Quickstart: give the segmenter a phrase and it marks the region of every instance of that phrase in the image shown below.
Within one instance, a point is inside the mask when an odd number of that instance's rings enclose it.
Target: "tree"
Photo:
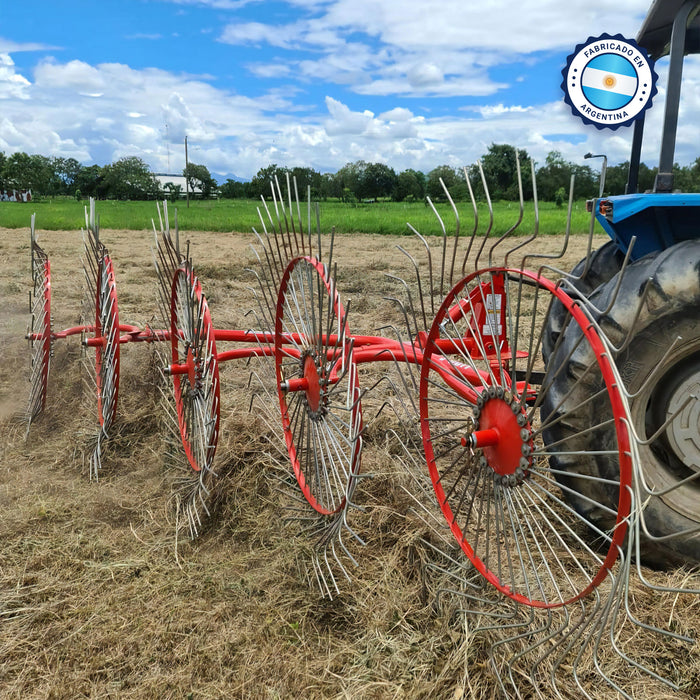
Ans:
[[[102,172],[103,178],[102,185],[107,196],[119,199],[139,200],[157,198],[160,192],[159,184],[146,163],[141,159],[135,156],[129,156],[118,160],[114,163],[104,167]],[[81,186],[81,193],[85,194]]]
[[[489,192],[492,200],[519,200],[519,189],[517,176],[516,149],[508,144],[491,144],[486,154],[482,156],[481,162]],[[517,152],[520,165],[524,198],[532,198],[532,191],[530,158],[526,151],[518,148]],[[475,172],[472,176],[472,183],[478,190],[480,177]]]
[[[286,179],[287,168],[278,166],[274,163],[264,168],[260,169],[252,179],[248,185],[248,193],[251,198],[259,199],[261,196],[267,199],[272,197],[271,183],[275,183],[275,177],[279,182],[281,187],[283,187]]]
[[[558,151],[552,151],[547,155],[544,166],[538,169],[536,175],[538,196],[539,200],[556,201],[561,198],[560,190],[564,190],[567,201],[570,188],[572,174],[574,178],[574,195],[576,199],[597,197],[599,190],[599,176],[595,174],[589,165],[579,165],[566,161]]]
[[[76,189],[75,182],[82,167],[80,163],[74,158],[53,157],[51,159],[51,166],[55,176],[60,185],[60,190],[62,194],[74,194]]]
[[[73,182],[74,189],[74,193],[79,191],[82,196],[101,198],[106,196],[106,189],[104,182],[103,168],[97,165],[92,165],[83,167],[78,171]]]
[[[433,201],[447,201],[443,186],[443,182],[453,200],[465,200],[468,196],[468,192],[464,175],[462,170],[458,170],[448,165],[441,165],[432,170],[428,173],[426,185],[426,194]]]
[[[684,192],[700,192],[700,158],[697,158],[693,163],[687,166],[681,166],[674,163],[674,189]]]
[[[700,192],[700,158],[699,156],[689,168],[689,171],[691,179],[691,185],[692,189],[690,191],[696,192]]]
[[[571,173],[571,163],[566,162],[559,151],[550,151],[546,157],[544,166],[538,169],[537,174],[537,184],[538,196],[541,200],[556,201],[556,194],[563,187],[568,193]]]
[[[618,195],[625,194],[628,180],[629,170],[629,161],[623,163],[608,167],[607,170],[605,186],[605,194],[610,195]],[[637,192],[644,192],[653,189],[657,168],[649,168],[645,163],[640,163],[639,170]]]
[[[397,183],[397,176],[394,170],[388,166],[382,163],[371,163],[366,165],[358,180],[356,196],[361,199],[376,199],[382,197],[390,197]]]
[[[28,175],[30,164],[28,153],[18,152],[10,155],[5,161],[2,173],[6,189],[21,189],[28,187],[29,175]]]
[[[2,167],[2,178],[5,189],[31,189],[33,193],[44,195],[55,194],[60,186],[54,174],[50,159],[45,156],[37,155],[29,155],[23,152],[17,152],[4,159]]]
[[[658,171],[658,167],[649,168],[645,163],[640,163],[638,178],[638,191],[641,192],[651,191],[653,189],[656,177]]]
[[[424,173],[411,169],[407,169],[398,174],[395,188],[392,194],[393,201],[418,201],[424,199],[426,191],[426,177]]]
[[[188,163],[183,170],[183,176],[187,179],[191,193],[200,190],[202,198],[207,199],[217,190],[217,183],[212,177],[207,167],[203,165],[199,165],[194,163]]]
[[[324,173],[320,175],[319,186],[319,197],[325,200],[330,197],[337,198],[341,198],[342,194],[342,185],[339,178],[336,177],[336,174],[330,173]]]
[[[170,201],[175,202],[182,196],[182,185],[169,182],[164,183],[164,189],[167,190]]]
[[[65,189],[63,181],[55,170],[53,159],[42,155],[30,155],[32,181],[31,189],[35,192],[46,195],[54,195],[63,194]]]
[[[227,179],[223,184],[219,186],[219,194],[222,198],[235,199],[245,198],[247,195],[247,188],[245,183],[230,179]]]
[[[629,161],[608,167],[607,168],[605,186],[605,193],[612,195],[624,194],[628,179]]]
[[[322,188],[322,177],[320,173],[309,167],[297,167],[291,168],[290,175],[290,186],[294,187],[293,183],[295,178],[298,195],[301,200],[305,199],[307,194],[307,188],[311,186],[311,197],[314,199],[319,199]]]
[[[341,193],[348,189],[357,199],[362,198],[361,191],[361,187],[360,183],[368,164],[364,160],[359,160],[352,163],[348,163],[338,170],[334,177],[337,181],[336,187]]]

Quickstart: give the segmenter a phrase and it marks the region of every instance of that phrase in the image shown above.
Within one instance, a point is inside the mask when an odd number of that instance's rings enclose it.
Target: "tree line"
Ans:
[[[346,164],[335,173],[321,173],[309,167],[285,167],[272,164],[260,169],[249,182],[228,179],[219,186],[205,165],[189,163],[181,174],[186,177],[190,192],[199,197],[250,198],[271,197],[270,184],[277,179],[284,190],[287,177],[295,181],[300,197],[304,198],[309,187],[314,200],[338,199],[351,204],[382,199],[397,201],[422,201],[427,195],[436,202],[446,199],[442,183],[456,201],[469,200],[471,190],[478,199],[483,198],[482,176],[477,167],[467,169],[441,165],[426,173],[412,169],[397,172],[387,164],[358,161]],[[0,152],[0,191],[30,189],[35,196],[95,197],[99,199],[154,199],[166,196],[176,199],[184,195],[181,184],[161,183],[143,160],[134,156],[126,157],[104,166],[83,165],[73,158],[49,157],[20,152],[9,155]],[[599,163],[595,168],[566,161],[558,151],[547,154],[544,165],[534,168],[538,199],[562,204],[568,196],[571,176],[575,176],[574,196],[578,199],[596,197],[599,192]],[[479,162],[492,200],[518,200],[519,194],[515,149],[508,144],[492,144]],[[700,191],[700,157],[690,166],[674,165],[676,189],[687,192]],[[624,194],[629,164],[625,162],[607,168],[605,195]],[[525,150],[517,150],[524,196],[531,199],[533,192],[531,159]],[[639,191],[651,190],[656,174],[656,169],[640,164]]]

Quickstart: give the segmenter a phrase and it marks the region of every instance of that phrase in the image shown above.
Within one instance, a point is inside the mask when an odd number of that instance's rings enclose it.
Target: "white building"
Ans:
[[[181,189],[179,197],[186,198],[187,188],[186,179],[183,175],[156,173],[154,175],[159,184],[161,191],[164,195],[168,195],[170,192],[169,183],[175,187],[179,186]],[[190,188],[190,195],[201,196],[201,187]]]

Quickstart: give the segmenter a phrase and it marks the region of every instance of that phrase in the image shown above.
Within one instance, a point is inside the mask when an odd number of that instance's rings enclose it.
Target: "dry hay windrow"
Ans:
[[[382,697],[499,698],[494,672],[518,645],[488,653],[493,637],[476,630],[490,619],[458,614],[463,599],[435,594],[450,582],[426,565],[430,554],[423,541],[436,536],[415,514],[411,480],[403,466],[409,457],[387,436],[386,427],[403,430],[388,409],[373,419],[384,398],[368,393],[363,471],[376,476],[362,483],[358,499],[366,511],[353,513],[354,525],[367,546],[350,545],[358,564],[332,600],[322,597],[310,579],[304,523],[290,520],[290,500],[280,493],[278,476],[285,460],[269,413],[251,407],[250,367],[243,362],[222,367],[222,426],[216,462],[218,477],[211,515],[194,542],[176,533],[173,506],[179,476],[167,465],[156,351],[147,345],[124,347],[118,423],[97,483],[89,481],[86,461],[94,428],[94,401],[85,397],[79,348],[70,340],[55,345],[47,409],[24,441],[24,426],[17,419],[24,407],[28,359],[24,339],[29,273],[28,231],[0,230],[1,304],[0,315],[0,417],[3,434],[0,492],[0,695],[10,698],[49,697]],[[395,306],[386,298],[396,291],[384,272],[409,278],[412,269],[394,245],[413,246],[412,239],[355,235],[336,239],[337,283],[344,302],[350,299],[350,329],[356,333],[371,333],[395,321]],[[255,325],[246,312],[252,307],[249,234],[190,233],[195,267],[203,283],[216,328],[245,328]],[[150,238],[133,231],[102,231],[116,268],[121,320],[140,325],[158,323]],[[52,262],[54,329],[77,324],[82,294],[79,271],[82,241],[75,231],[39,234]],[[625,641],[627,653],[656,657],[664,671],[694,696],[700,687],[698,651],[637,631]],[[654,593],[642,587],[632,589],[632,606],[646,622],[694,633],[700,618],[696,597]],[[634,697],[665,698],[669,691],[619,659],[610,673],[626,682]],[[587,670],[580,681],[598,698],[618,696]],[[361,369],[362,386],[372,386],[388,368],[370,365]],[[680,579],[684,572],[650,574],[666,584]],[[602,639],[602,656],[614,660],[609,639]],[[574,685],[558,688],[565,697],[580,697]],[[571,267],[583,253],[574,249],[562,267]],[[523,697],[535,697],[535,691],[524,681]],[[546,688],[547,663],[538,672]]]

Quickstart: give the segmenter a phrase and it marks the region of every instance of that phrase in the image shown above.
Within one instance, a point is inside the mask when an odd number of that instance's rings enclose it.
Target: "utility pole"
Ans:
[[[185,159],[186,165],[185,172],[186,186],[186,190],[187,208],[189,208],[189,195],[188,174],[187,176],[188,170],[188,138],[189,137],[185,136]]]

